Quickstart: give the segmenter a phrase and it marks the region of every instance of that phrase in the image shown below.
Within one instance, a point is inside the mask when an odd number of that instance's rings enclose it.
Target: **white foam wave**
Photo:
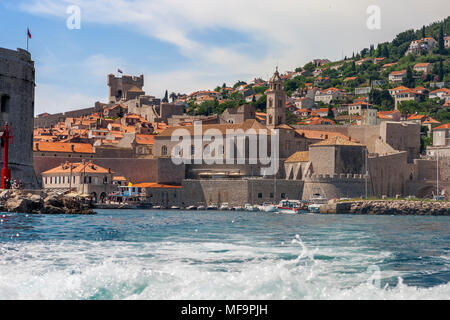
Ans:
[[[193,242],[189,243],[171,242],[145,243],[109,241],[98,242],[86,241],[35,242],[2,244],[0,248],[0,299],[450,299],[450,283],[428,288],[420,288],[408,286],[402,282],[400,274],[383,272],[383,277],[400,277],[397,285],[392,288],[378,288],[368,281],[370,277],[367,268],[378,263],[388,256],[389,252],[367,252],[363,254],[354,247],[330,248],[309,248],[298,235],[293,241],[277,247],[256,245],[248,243]]]

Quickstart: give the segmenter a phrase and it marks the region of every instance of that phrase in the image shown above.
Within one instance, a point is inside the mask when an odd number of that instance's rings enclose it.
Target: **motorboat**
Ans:
[[[180,207],[173,205],[175,206],[171,206],[170,209],[175,210],[180,210]]]
[[[214,203],[212,204],[210,204],[207,208],[207,210],[218,210],[218,205]]]
[[[308,211],[312,213],[320,213],[320,209],[323,204],[327,203],[327,199],[321,195],[317,193],[314,193],[310,198],[310,205],[308,205]]]
[[[244,211],[244,208],[240,206],[237,206],[232,208],[234,209],[232,210],[237,211]]]
[[[197,205],[197,210],[206,210],[206,207],[203,205],[199,205],[198,207]]]
[[[258,208],[252,205],[247,203],[246,205],[245,203],[244,210],[247,211],[251,212],[258,211]]]
[[[301,212],[303,205],[302,201],[298,200],[283,200],[278,204],[277,209],[278,213],[283,214],[296,214],[301,213]]]
[[[265,212],[277,212],[277,206],[273,204],[267,203],[262,203],[264,204],[259,207],[259,209],[260,211]]]
[[[322,205],[323,204],[310,204],[308,207],[308,211],[312,213],[320,213],[320,209]]]
[[[196,206],[191,205],[191,206],[186,207],[186,210],[198,210],[198,207]]]
[[[229,204],[226,202],[225,202],[221,204],[220,209],[221,210],[230,210]]]

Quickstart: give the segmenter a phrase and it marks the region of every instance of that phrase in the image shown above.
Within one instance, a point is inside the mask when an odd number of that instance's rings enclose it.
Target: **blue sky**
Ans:
[[[0,46],[12,49],[19,47],[26,48],[26,27],[31,29],[30,51],[36,66],[36,94],[35,113],[48,112],[52,113],[90,106],[96,101],[105,101],[107,97],[106,75],[120,68],[127,74],[137,75],[145,74],[145,93],[161,97],[165,90],[188,93],[195,90],[210,89],[225,82],[230,85],[239,80],[249,81],[255,77],[267,78],[278,64],[281,71],[291,70],[315,58],[339,59],[370,45],[391,40],[396,34],[409,28],[419,28],[424,24],[445,18],[450,9],[448,0],[411,1],[321,0],[314,1],[292,0],[230,0],[226,1],[204,0],[0,0]],[[71,5],[78,5],[81,13],[81,30],[71,30],[66,27],[67,9]],[[369,16],[365,10],[371,5],[380,6],[381,30],[369,30],[365,24]]]

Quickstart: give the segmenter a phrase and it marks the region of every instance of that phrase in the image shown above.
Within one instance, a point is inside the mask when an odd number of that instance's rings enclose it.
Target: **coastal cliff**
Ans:
[[[424,201],[419,200],[415,201],[411,200],[361,200],[359,201],[346,201],[334,203],[330,203],[322,206],[321,213],[350,214],[381,215],[422,215],[427,216],[446,215],[450,215],[450,201]]]
[[[53,193],[47,193],[43,191],[9,190],[4,190],[0,192],[0,212],[12,212],[38,214],[95,214],[90,203],[79,197]]]

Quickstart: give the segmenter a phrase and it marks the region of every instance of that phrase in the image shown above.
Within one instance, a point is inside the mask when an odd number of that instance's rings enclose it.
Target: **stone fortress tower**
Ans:
[[[9,166],[12,172],[11,179],[20,179],[24,188],[37,188],[38,184],[33,167],[33,149],[32,151],[33,135],[34,100],[35,86],[35,74],[34,63],[29,52],[20,48],[16,51],[3,48],[0,48],[0,126],[2,129],[7,121],[9,124],[13,138],[10,142],[9,155]],[[0,164],[3,168],[3,147],[1,151]]]
[[[122,100],[126,101],[129,100],[134,99],[141,95],[145,94],[143,90],[144,80],[144,76],[140,75],[139,77],[135,76],[131,76],[125,75],[121,77],[116,77],[112,74],[108,74],[107,84],[109,88],[108,103],[117,103]]]
[[[279,74],[277,66],[274,75],[270,78],[269,83],[269,90],[266,95],[267,95],[267,104],[266,109],[267,113],[266,122],[267,127],[272,128],[272,129],[277,126],[286,122],[286,103],[287,97],[285,92],[282,87],[282,80]]]

